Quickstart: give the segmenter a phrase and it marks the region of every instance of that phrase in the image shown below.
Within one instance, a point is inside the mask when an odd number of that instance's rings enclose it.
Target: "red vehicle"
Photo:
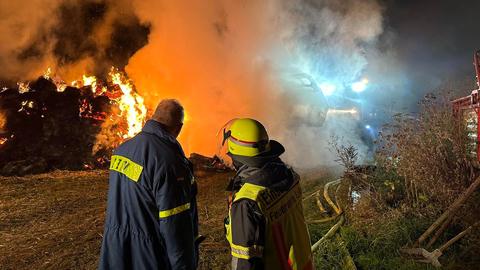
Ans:
[[[480,124],[479,126],[480,118],[480,101],[479,97],[480,85],[480,49],[474,53],[474,63],[477,81],[477,89],[472,91],[470,95],[452,101],[454,113],[457,117],[463,118],[466,122],[469,137],[471,141],[469,149],[471,154],[476,160],[480,162]]]

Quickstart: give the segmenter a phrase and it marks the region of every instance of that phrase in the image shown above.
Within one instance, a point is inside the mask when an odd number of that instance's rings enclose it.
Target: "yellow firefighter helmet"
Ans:
[[[266,129],[261,123],[256,120],[248,118],[239,118],[232,121],[229,129],[224,131],[224,142],[227,141],[228,153],[239,156],[254,157],[266,152],[270,151],[270,141]]]

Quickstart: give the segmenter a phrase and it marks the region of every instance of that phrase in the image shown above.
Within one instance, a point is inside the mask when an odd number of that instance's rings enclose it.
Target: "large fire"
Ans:
[[[124,134],[124,138],[132,137],[136,134],[141,131],[147,112],[147,110],[144,104],[144,99],[134,91],[134,87],[132,82],[125,74],[112,69],[109,75],[113,83],[119,87],[123,93],[117,101],[123,114],[124,114],[128,124],[128,131]]]
[[[16,87],[10,88],[5,87],[0,92],[0,165],[0,172],[6,175],[27,173],[20,171],[25,168],[35,167],[42,171],[57,168],[76,169],[101,167],[106,166],[114,148],[124,141],[140,132],[146,119],[147,111],[143,97],[138,94],[133,83],[123,71],[112,68],[105,79],[98,79],[94,76],[85,74],[78,80],[66,82],[60,78],[49,68],[44,74],[36,80],[18,83]]]
[[[95,76],[84,74],[81,80],[73,81],[69,84],[75,87],[90,87],[95,96],[107,96],[111,101],[116,103],[120,109],[120,113],[118,116],[124,119],[127,123],[127,127],[125,130],[121,130],[118,135],[124,139],[132,137],[141,131],[142,127],[145,122],[147,111],[143,97],[138,94],[132,81],[128,78],[126,74],[113,67],[112,68],[108,75],[107,85],[101,85]],[[61,80],[53,78],[51,68],[48,68],[44,75],[44,78],[53,80],[57,87],[57,91],[62,92],[66,89],[67,84]],[[80,113],[87,117],[95,117],[101,119],[105,119],[106,115],[90,115],[86,112],[90,111],[90,104],[84,104],[81,109]]]

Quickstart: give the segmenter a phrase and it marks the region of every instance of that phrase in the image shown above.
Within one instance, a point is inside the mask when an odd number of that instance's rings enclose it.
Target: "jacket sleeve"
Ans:
[[[199,260],[199,243],[197,243],[197,242],[199,235],[198,213],[196,197],[198,190],[197,183],[193,181],[192,186],[192,191],[191,193],[192,195],[190,203],[191,203],[191,212],[193,224],[193,234],[195,238],[194,243],[195,251],[195,268],[199,267],[198,266]]]
[[[194,243],[196,226],[193,213],[196,213],[196,204],[192,195],[192,186],[190,180],[183,171],[176,171],[175,166],[164,166],[154,182],[154,194],[157,206],[159,210],[159,222],[160,232],[163,239],[166,252],[172,269],[179,269],[186,270],[195,269],[196,265],[196,255]]]
[[[231,250],[232,248],[232,270],[255,270],[264,269],[263,260],[263,250],[265,242],[265,220],[255,202],[247,199],[243,199],[232,204],[231,209],[231,219],[232,241]]]

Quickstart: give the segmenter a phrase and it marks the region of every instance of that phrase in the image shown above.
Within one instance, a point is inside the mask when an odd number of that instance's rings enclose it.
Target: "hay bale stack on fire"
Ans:
[[[125,139],[130,137],[140,131],[146,116],[146,108],[143,103],[143,99],[135,90],[133,84],[124,73],[112,68],[107,80],[101,82],[92,76],[85,76],[80,80],[68,84],[52,75],[50,70],[44,75],[34,81],[27,83],[19,83],[15,88],[3,88],[0,94],[0,174],[7,175],[21,175],[41,172],[53,169],[82,169],[97,168],[105,166],[113,148]]]

